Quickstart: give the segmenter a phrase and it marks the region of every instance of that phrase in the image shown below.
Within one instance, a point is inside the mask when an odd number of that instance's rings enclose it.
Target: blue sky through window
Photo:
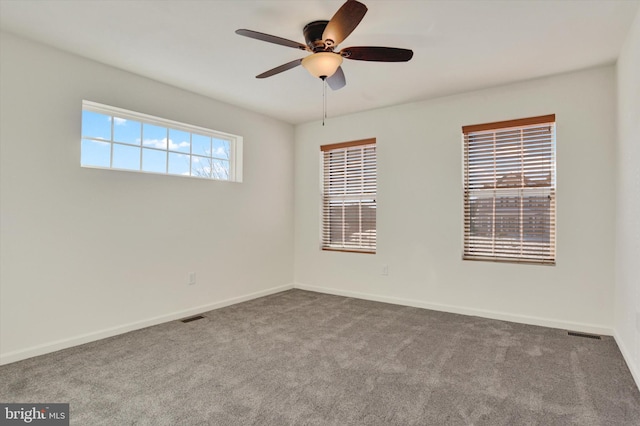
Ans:
[[[172,151],[176,151],[190,153],[190,133],[174,129],[169,129],[169,135],[170,145],[169,149]]]
[[[100,167],[110,167],[110,153],[111,145],[110,143],[91,140],[83,139],[81,148],[82,150],[82,164],[85,165]]]
[[[136,145],[140,145],[141,131],[141,123],[132,120],[128,120],[116,117],[114,117],[114,141]]]
[[[143,149],[142,169],[143,171],[161,173],[166,173],[167,165],[167,153],[164,151],[149,149]]]
[[[231,176],[230,163],[231,141],[206,135],[164,126],[83,109],[82,121],[81,165],[86,166],[110,168],[166,174],[192,176],[229,180]]]
[[[167,140],[168,130],[167,128],[145,123],[143,126],[143,136],[144,134],[143,143],[144,146],[162,149],[167,149]]]
[[[211,137],[196,134],[192,134],[192,153],[196,155],[208,156],[211,155]]]
[[[169,158],[168,173],[176,175],[190,175],[190,168],[189,155],[173,153],[169,153]]]
[[[213,138],[213,149],[212,156],[217,158],[229,160],[229,154],[230,146],[229,141]]]
[[[113,158],[112,167],[116,168],[132,170],[140,170],[140,148],[126,145],[114,144],[113,149]]]
[[[89,111],[83,111],[82,124],[82,132],[83,136],[89,136],[100,139],[111,140],[111,117],[101,114]]]

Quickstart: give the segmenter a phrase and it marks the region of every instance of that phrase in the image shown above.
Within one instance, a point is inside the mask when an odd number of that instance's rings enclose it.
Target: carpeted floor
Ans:
[[[73,425],[387,425],[640,425],[640,394],[612,337],[595,340],[570,336],[565,331],[419,309],[296,290],[292,290],[203,314],[206,318],[188,323],[176,321],[0,367],[0,402],[69,402]]]

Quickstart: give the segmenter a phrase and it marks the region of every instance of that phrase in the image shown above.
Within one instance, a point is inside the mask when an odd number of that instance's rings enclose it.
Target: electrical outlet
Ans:
[[[195,285],[196,283],[196,273],[194,272],[190,272],[188,278],[188,284],[191,285]]]
[[[389,274],[389,269],[388,265],[384,264],[382,267],[382,270],[381,275],[386,276],[390,275]]]

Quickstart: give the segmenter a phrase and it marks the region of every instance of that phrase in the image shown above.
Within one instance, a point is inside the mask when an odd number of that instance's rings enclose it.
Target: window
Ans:
[[[470,260],[485,260],[555,264],[555,219],[556,201],[555,178],[555,114],[538,117],[463,127],[464,147],[464,243],[463,258]]]
[[[376,143],[375,139],[357,141],[321,146],[323,162],[323,181],[322,196],[323,214],[322,237],[322,249],[329,250],[375,253],[376,249]]]
[[[125,170],[241,182],[242,178],[241,167],[242,137],[185,124],[87,101],[83,101],[82,123],[81,166]]]

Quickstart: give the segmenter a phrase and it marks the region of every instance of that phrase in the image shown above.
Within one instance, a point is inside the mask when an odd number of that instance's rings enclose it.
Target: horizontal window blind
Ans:
[[[321,243],[323,249],[375,253],[376,249],[376,194],[377,188],[376,177],[377,171],[375,138],[366,140],[321,146],[323,165],[322,172],[323,176],[322,199],[323,218]]]
[[[517,120],[463,127],[464,151],[464,241],[463,258],[471,260],[485,260],[555,264],[556,224],[555,157],[555,114]]]

